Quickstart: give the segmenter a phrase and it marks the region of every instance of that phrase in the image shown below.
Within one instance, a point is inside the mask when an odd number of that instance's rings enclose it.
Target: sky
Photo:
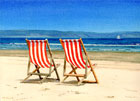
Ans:
[[[28,29],[27,30],[31,29],[36,30],[51,30],[70,31],[76,31],[97,32],[106,32],[127,31],[140,31],[140,0],[0,0],[0,30],[19,30],[17,29],[24,30]]]

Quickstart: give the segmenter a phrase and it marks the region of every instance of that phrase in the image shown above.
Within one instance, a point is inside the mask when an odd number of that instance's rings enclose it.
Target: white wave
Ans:
[[[57,43],[50,43],[50,45],[56,45],[54,46],[58,45],[61,46],[61,44]]]
[[[16,45],[26,45],[28,43],[13,43]]]
[[[26,43],[3,43],[5,44],[16,45],[26,45]]]
[[[84,44],[84,46],[140,46],[140,44],[132,45],[120,45],[116,44],[118,45],[108,44]]]
[[[126,45],[122,44],[124,45],[119,44],[121,45],[117,44],[84,44],[84,46],[104,46],[108,47],[113,46],[114,47],[125,46],[123,47],[127,46],[125,47],[130,46],[140,46],[140,43],[137,43],[133,45],[129,44],[131,45]],[[27,45],[27,43],[1,43],[4,44],[17,45]],[[59,43],[50,43],[51,46],[61,46],[61,44]]]
[[[135,45],[121,45],[115,44],[117,45],[109,44],[84,44],[84,46],[140,46],[140,44],[138,43]],[[54,46],[52,45],[57,46],[55,45],[61,46],[61,44],[57,43],[50,43],[50,45]]]
[[[138,43],[134,45],[123,45],[125,44],[121,45],[117,44],[116,45],[110,44],[84,44],[84,46],[140,46],[140,44]],[[57,43],[50,43],[50,45],[54,46],[52,45],[57,46],[55,45],[61,46],[61,44]]]

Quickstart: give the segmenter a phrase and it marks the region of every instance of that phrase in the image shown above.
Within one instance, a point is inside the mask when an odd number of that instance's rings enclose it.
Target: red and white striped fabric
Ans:
[[[45,68],[45,67],[49,68],[50,67],[50,63],[47,56],[46,47],[46,42],[47,44],[46,40],[27,40],[28,45],[29,47],[29,51],[30,61],[34,64],[41,67]]]
[[[83,58],[82,52],[80,39],[75,39],[71,40],[62,40],[62,45],[64,49],[66,57],[66,61],[79,68],[85,68],[86,64]]]

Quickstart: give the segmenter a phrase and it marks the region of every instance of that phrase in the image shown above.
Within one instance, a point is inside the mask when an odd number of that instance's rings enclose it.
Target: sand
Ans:
[[[99,84],[88,84],[88,83],[78,86],[77,87],[77,83],[76,78],[72,77],[68,78],[64,83],[61,83],[55,80],[56,76],[55,77],[55,73],[53,73],[50,79],[46,79],[45,83],[40,84],[34,83],[30,83],[30,81],[27,82],[29,83],[20,83],[26,76],[27,71],[28,57],[27,51],[26,51],[13,50],[6,53],[6,51],[3,51],[3,53],[0,53],[0,101],[39,101],[37,100],[46,101],[70,101],[74,100],[85,101],[134,101],[140,101],[140,63],[138,59],[140,58],[139,55],[140,53],[115,53],[107,52],[106,54],[102,53],[97,53],[91,52],[89,53],[92,59],[92,63],[97,63],[97,67],[95,69],[96,74],[99,80]],[[58,70],[61,80],[63,79],[63,56],[60,56],[64,53],[58,52],[52,52],[55,53],[55,61],[56,63],[60,63],[60,68],[59,66]],[[38,76],[32,76],[29,80],[35,81],[39,80]],[[92,79],[92,75],[90,75],[89,79]],[[106,59],[105,57],[110,57],[110,59]],[[96,56],[95,57],[94,61],[92,56]],[[126,60],[123,56],[126,56]],[[122,56],[122,58],[118,58],[116,57],[121,57]],[[116,56],[113,54],[117,54]],[[68,70],[70,69],[68,66]],[[20,51],[20,56],[19,54]]]

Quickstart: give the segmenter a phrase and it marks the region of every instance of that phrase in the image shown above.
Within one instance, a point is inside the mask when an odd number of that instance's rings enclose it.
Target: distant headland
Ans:
[[[102,33],[96,32],[92,32],[76,31],[66,31],[50,30],[0,30],[0,35],[1,39],[3,37],[28,37],[26,38],[33,37],[40,37],[55,38],[77,38],[81,37],[82,38],[116,38],[118,35],[122,38],[120,39],[125,38],[140,38],[140,31],[126,31],[114,32]]]

